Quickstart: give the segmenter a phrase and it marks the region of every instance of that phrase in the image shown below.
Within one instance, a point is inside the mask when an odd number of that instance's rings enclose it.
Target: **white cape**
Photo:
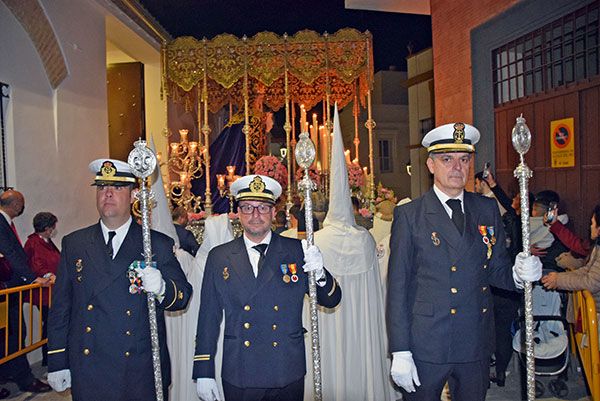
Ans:
[[[314,234],[315,242],[323,254],[325,266],[337,280],[342,290],[342,302],[333,310],[320,309],[319,316],[322,382],[323,399],[329,401],[387,401],[399,398],[394,392],[389,375],[390,361],[387,357],[387,349],[382,288],[377,258],[375,241],[367,230],[355,224],[351,202],[337,109],[335,108],[331,171],[331,190],[328,213],[323,228]],[[305,382],[305,400],[313,400],[312,359],[310,344],[310,333],[306,336],[307,378]],[[309,306],[306,300],[304,311],[304,325],[310,332]]]
[[[369,230],[373,237],[376,243],[377,255],[379,265],[379,269],[383,293],[382,291],[384,306],[385,304],[387,289],[387,277],[390,252],[391,227],[392,223],[391,221],[386,221],[375,215],[374,217],[373,228]]]
[[[199,400],[196,390],[196,384],[192,379],[193,359],[195,352],[195,344],[198,316],[200,305],[200,294],[207,256],[209,251],[214,247],[233,239],[233,231],[227,215],[208,217],[205,222],[204,238],[195,258],[185,251],[178,249],[176,254],[188,281],[192,286],[194,291],[185,310],[176,312],[166,312],[167,343],[170,354],[172,379],[169,394],[169,401],[186,401]],[[223,391],[220,377],[222,360],[223,328],[221,324],[221,333],[219,337],[215,362],[216,380],[223,400]]]

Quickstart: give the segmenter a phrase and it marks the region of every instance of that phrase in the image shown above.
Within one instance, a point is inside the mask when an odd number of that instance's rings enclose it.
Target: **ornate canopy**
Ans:
[[[229,34],[218,35],[211,40],[198,40],[192,37],[180,37],[167,44],[165,51],[166,81],[170,97],[174,100],[184,97],[193,96],[192,90],[203,84],[204,68],[207,72],[208,108],[213,113],[229,103],[242,108],[244,104],[244,76],[248,75],[248,92],[252,100],[261,95],[263,104],[276,111],[285,105],[284,77],[287,69],[290,100],[305,105],[309,110],[329,95],[330,100],[342,107],[354,100],[355,92],[363,105],[373,79],[372,38],[369,32],[362,33],[354,29],[345,28],[332,35],[326,33],[322,35],[310,30],[301,31],[292,36],[280,36],[271,32],[261,32],[250,38],[239,38]]]

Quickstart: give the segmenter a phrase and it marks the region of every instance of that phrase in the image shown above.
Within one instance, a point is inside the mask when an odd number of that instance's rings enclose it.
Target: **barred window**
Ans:
[[[595,1],[580,9],[566,15],[539,29],[522,36],[494,50],[492,54],[493,64],[494,100],[497,105],[537,93],[596,76],[600,74],[599,41],[599,1]]]
[[[382,139],[378,141],[379,143],[379,173],[389,173],[393,172],[393,164],[391,146],[391,141],[386,139]]]

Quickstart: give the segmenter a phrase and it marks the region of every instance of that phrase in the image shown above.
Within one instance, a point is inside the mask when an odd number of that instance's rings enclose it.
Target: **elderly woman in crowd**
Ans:
[[[24,249],[27,255],[30,269],[39,277],[49,278],[54,282],[60,258],[60,252],[52,240],[56,233],[57,218],[52,213],[46,212],[40,212],[34,216],[33,223],[34,233],[30,234],[24,246]],[[47,335],[47,321],[49,301],[48,288],[43,289],[41,304],[38,291],[33,291],[33,304],[40,307],[42,315],[42,335],[45,339]],[[47,360],[47,345],[43,345],[43,358],[42,363],[45,367]]]
[[[597,305],[600,305],[600,212],[600,204],[597,204],[592,213],[590,231],[591,229],[591,239],[594,244],[591,253],[585,261],[585,264],[575,270],[560,273],[552,272],[542,278],[542,282],[545,287],[549,289],[576,290],[587,290],[591,292],[595,300]]]

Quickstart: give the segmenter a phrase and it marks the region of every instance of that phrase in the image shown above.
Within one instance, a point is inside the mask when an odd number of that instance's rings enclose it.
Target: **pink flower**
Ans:
[[[364,217],[367,218],[371,218],[372,216],[372,214],[369,209],[365,208],[360,208],[359,210],[359,214]]]
[[[311,167],[310,169],[309,167],[309,176],[312,181],[316,183],[317,187],[320,187],[321,183],[321,178],[316,169]],[[299,167],[296,171],[296,175],[295,176],[296,182],[300,181],[304,176],[304,169]]]
[[[364,173],[360,166],[355,164],[347,164],[348,176],[349,184],[351,188],[355,190],[358,189],[364,185]]]
[[[198,213],[188,213],[188,218],[190,221],[199,220],[200,220],[206,217],[206,213],[205,211],[201,211]]]
[[[274,156],[267,155],[261,157],[255,164],[254,169],[254,173],[270,177],[274,179],[284,188],[287,186],[288,177],[288,172],[286,167],[281,162],[278,158]]]

